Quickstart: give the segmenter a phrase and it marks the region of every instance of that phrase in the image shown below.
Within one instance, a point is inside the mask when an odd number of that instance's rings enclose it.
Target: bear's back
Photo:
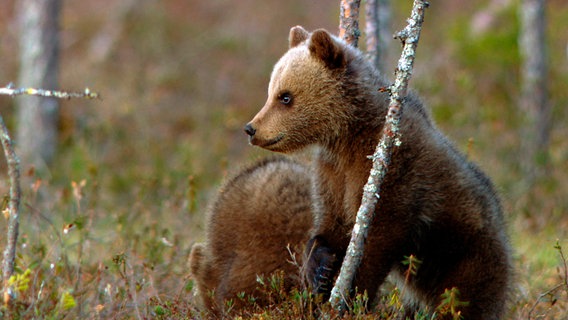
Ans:
[[[268,276],[278,270],[284,272],[284,284],[286,288],[299,284],[299,269],[301,254],[312,224],[311,201],[311,181],[309,169],[297,162],[280,157],[276,157],[263,160],[242,170],[221,187],[217,198],[209,208],[207,227],[207,239],[205,244],[196,244],[192,253],[192,273],[198,285],[199,295],[208,309],[222,309],[225,300],[232,299],[237,307],[245,301],[239,301],[236,295],[242,292],[255,295],[258,304],[263,302],[256,289],[259,285],[256,276]],[[299,265],[291,263],[292,258],[289,254],[295,254]],[[214,291],[214,298],[210,300],[208,291]]]

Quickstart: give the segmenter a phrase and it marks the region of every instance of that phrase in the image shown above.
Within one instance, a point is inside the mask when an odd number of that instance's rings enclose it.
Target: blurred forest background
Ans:
[[[224,176],[256,158],[269,154],[248,145],[242,127],[264,104],[271,67],[286,50],[288,30],[298,24],[310,30],[322,27],[334,32],[338,29],[339,1],[197,1],[104,0],[98,1],[63,1],[60,22],[59,88],[79,91],[86,87],[101,94],[102,100],[61,100],[57,147],[52,163],[31,165],[22,162],[22,209],[16,273],[31,281],[17,292],[23,317],[46,314],[54,318],[90,318],[120,316],[158,317],[193,312],[191,282],[186,264],[190,246],[196,241],[203,241],[204,211]],[[525,318],[538,312],[559,319],[568,312],[567,289],[549,291],[568,279],[560,247],[568,254],[568,70],[568,3],[564,0],[546,1],[549,99],[553,119],[548,154],[538,158],[539,176],[528,180],[523,171],[522,133],[526,122],[520,104],[519,1],[495,0],[491,1],[437,0],[428,9],[410,86],[420,93],[441,129],[492,177],[503,199],[515,253],[516,278],[511,318]],[[15,0],[4,0],[0,12],[0,85],[30,86],[19,80],[19,36]],[[29,98],[0,96],[0,111],[14,137],[18,127],[15,103]],[[412,1],[392,1],[391,34],[402,28],[411,9]],[[399,55],[400,43],[392,40],[384,64],[391,79]],[[2,159],[0,189],[6,199],[9,190],[5,164]],[[5,231],[6,220],[0,218],[0,229]],[[0,231],[0,243],[5,244],[5,233]],[[364,49],[364,33],[359,45]]]

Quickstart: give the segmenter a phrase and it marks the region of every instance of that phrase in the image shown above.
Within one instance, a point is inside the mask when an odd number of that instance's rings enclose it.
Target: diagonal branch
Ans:
[[[391,158],[393,148],[400,145],[399,132],[399,125],[403,103],[407,93],[408,83],[411,76],[417,46],[424,17],[424,11],[428,7],[428,3],[422,0],[415,0],[410,18],[406,27],[395,36],[403,42],[403,49],[395,74],[395,82],[390,88],[391,97],[385,123],[380,141],[374,153],[371,157],[373,164],[369,177],[364,189],[361,205],[358,211],[350,242],[338,277],[330,297],[330,302],[334,308],[342,311],[345,307],[345,299],[349,294],[355,274],[363,256],[364,243],[367,236],[368,229],[374,217],[375,207],[379,197],[381,185],[386,175]]]

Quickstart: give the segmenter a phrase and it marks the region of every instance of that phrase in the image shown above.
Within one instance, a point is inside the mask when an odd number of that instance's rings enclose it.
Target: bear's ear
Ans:
[[[319,29],[312,33],[309,45],[309,49],[311,53],[316,57],[320,59],[328,68],[333,69],[339,68],[344,66],[345,62],[345,58],[344,54],[343,49],[338,43],[334,41],[329,33],[323,29]]]
[[[295,47],[306,40],[309,36],[309,34],[303,27],[299,26],[294,26],[296,27],[291,28],[289,35],[289,48],[291,48]]]

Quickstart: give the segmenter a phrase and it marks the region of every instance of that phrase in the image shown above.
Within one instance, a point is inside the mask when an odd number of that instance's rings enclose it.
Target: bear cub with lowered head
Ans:
[[[221,188],[216,199],[209,208],[206,230],[206,242],[194,244],[191,251],[189,264],[191,273],[196,285],[198,299],[203,307],[212,317],[221,317],[229,311],[237,311],[253,304],[248,302],[250,298],[254,298],[257,305],[262,306],[268,304],[262,291],[257,289],[260,285],[257,280],[258,276],[268,277],[275,272],[283,272],[283,286],[287,291],[293,287],[300,287],[302,282],[298,265],[293,264],[291,254],[298,258],[296,263],[301,264],[302,252],[306,244],[313,221],[311,206],[311,177],[308,167],[298,162],[282,157],[274,157],[259,161],[243,169],[225,183]],[[245,293],[245,297],[239,297],[240,293]]]
[[[376,208],[375,218],[369,231],[363,259],[356,275],[354,286],[360,292],[367,291],[371,303],[376,297],[380,286],[389,274],[405,287],[407,311],[413,312],[420,308],[432,314],[441,302],[441,296],[447,289],[458,288],[460,301],[469,303],[459,309],[465,319],[498,319],[503,318],[511,276],[511,254],[499,199],[490,180],[480,169],[465,158],[434,125],[427,111],[418,98],[411,94],[406,99],[400,126],[401,145],[395,149]],[[315,226],[306,250],[306,276],[317,293],[328,293],[345,254],[362,196],[362,188],[367,180],[372,164],[368,157],[378,144],[388,106],[388,94],[377,90],[389,85],[361,52],[322,29],[309,33],[301,27],[293,27],[290,32],[288,52],[274,66],[268,89],[268,100],[256,116],[244,127],[251,144],[276,152],[290,153],[311,145],[317,146],[314,190],[316,202],[314,206]],[[421,262],[415,274],[405,275],[408,267],[402,263],[412,255]]]

